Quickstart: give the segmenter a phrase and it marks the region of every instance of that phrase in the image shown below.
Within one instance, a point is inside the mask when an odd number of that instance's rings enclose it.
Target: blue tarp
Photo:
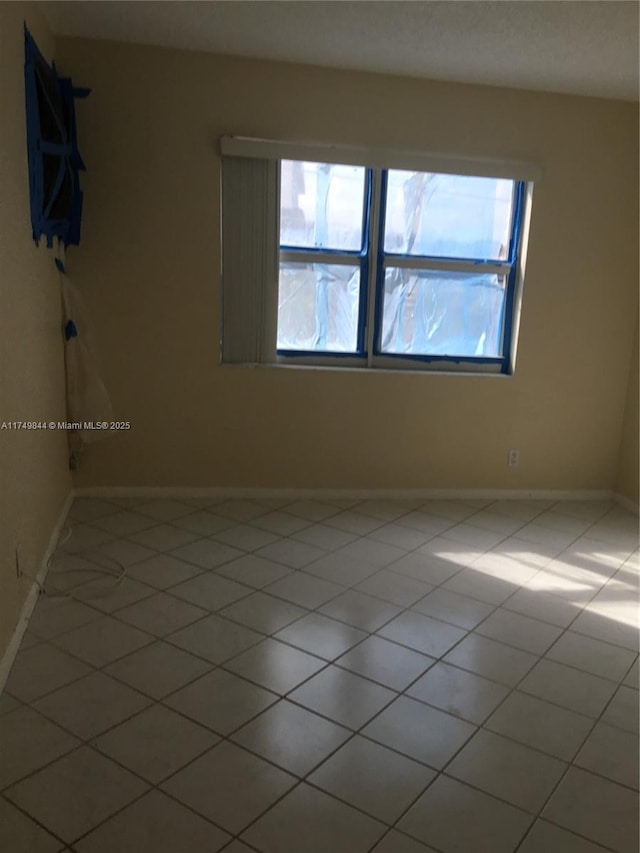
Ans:
[[[78,172],[86,170],[77,146],[74,100],[89,95],[90,89],[74,87],[70,78],[59,76],[54,65],[47,63],[25,25],[25,85],[30,201],[33,240],[37,243],[44,234],[49,247],[53,246],[53,239],[57,237],[66,245],[79,245],[82,207],[82,196]]]

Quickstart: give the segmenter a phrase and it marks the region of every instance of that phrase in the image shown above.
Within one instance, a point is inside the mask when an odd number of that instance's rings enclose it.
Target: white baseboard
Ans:
[[[70,508],[74,498],[74,492],[72,488],[65,500],[53,529],[36,575],[38,583],[32,582],[31,587],[23,604],[17,624],[7,647],[0,660],[0,695],[1,695],[38,598],[39,590],[38,584],[43,584],[46,578],[49,560],[56,548],[61,531],[64,525]]]
[[[153,499],[172,498],[251,499],[288,499],[292,500],[309,499],[344,499],[365,500],[369,499],[404,500],[460,499],[509,500],[610,500],[614,497],[610,490],[524,490],[502,489],[335,489],[230,487],[125,487],[104,486],[79,488],[75,490],[76,497],[93,497],[106,498],[132,497]]]
[[[640,505],[623,495],[614,492],[613,499],[621,506],[634,514],[639,515],[640,513]]]

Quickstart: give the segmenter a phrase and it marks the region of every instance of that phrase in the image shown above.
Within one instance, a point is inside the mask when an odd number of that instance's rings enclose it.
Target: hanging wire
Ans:
[[[44,581],[26,572],[22,571],[20,576],[30,580],[38,586],[39,594],[51,598],[65,598],[82,602],[102,598],[112,594],[120,587],[127,575],[127,568],[117,560],[103,554],[99,555],[88,553],[84,551],[75,552],[70,556],[80,556],[94,564],[66,569],[55,569],[55,562],[60,556],[60,548],[71,538],[73,531],[73,526],[67,524],[63,529],[55,550],[49,557],[46,564],[46,575]],[[78,573],[96,574],[113,578],[113,582],[97,590],[88,590],[89,581],[70,590],[65,590],[55,585],[53,577]],[[110,562],[117,568],[116,572],[111,567],[99,564],[98,559]]]

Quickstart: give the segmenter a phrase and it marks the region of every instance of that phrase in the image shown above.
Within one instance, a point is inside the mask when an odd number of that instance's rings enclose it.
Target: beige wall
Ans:
[[[95,41],[60,39],[59,62],[94,93],[79,108],[79,133],[87,167],[83,243],[73,258],[72,272],[93,308],[99,348],[117,417],[132,422],[132,430],[88,449],[76,477],[76,485],[138,485],[385,488],[611,489],[614,484],[638,296],[637,241],[638,107],[625,103],[432,82]],[[535,192],[517,371],[513,378],[220,368],[219,363],[219,160],[215,144],[223,133],[450,152],[537,161],[545,175]],[[521,450],[520,468],[506,468],[509,447]]]
[[[640,440],[639,415],[639,360],[638,327],[637,325],[633,344],[624,419],[623,425],[617,476],[615,487],[616,492],[638,504],[639,500],[639,444]]]
[[[51,253],[43,246],[36,248],[31,238],[25,128],[23,23],[25,19],[45,56],[53,54],[53,37],[39,15],[28,3],[0,3],[0,421],[64,419],[64,382],[59,287]],[[71,487],[64,434],[45,431],[0,431],[0,657],[13,631],[30,583],[16,578],[15,547],[21,543],[24,571],[35,575],[58,517]]]

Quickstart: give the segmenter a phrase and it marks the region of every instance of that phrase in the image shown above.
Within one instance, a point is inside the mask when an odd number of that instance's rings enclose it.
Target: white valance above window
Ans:
[[[364,147],[270,140],[236,136],[221,137],[221,155],[234,157],[271,160],[293,160],[363,166],[369,168],[378,168],[484,177],[503,178],[528,182],[539,181],[541,176],[540,166],[526,162],[430,152],[402,151],[390,149],[373,149]]]

